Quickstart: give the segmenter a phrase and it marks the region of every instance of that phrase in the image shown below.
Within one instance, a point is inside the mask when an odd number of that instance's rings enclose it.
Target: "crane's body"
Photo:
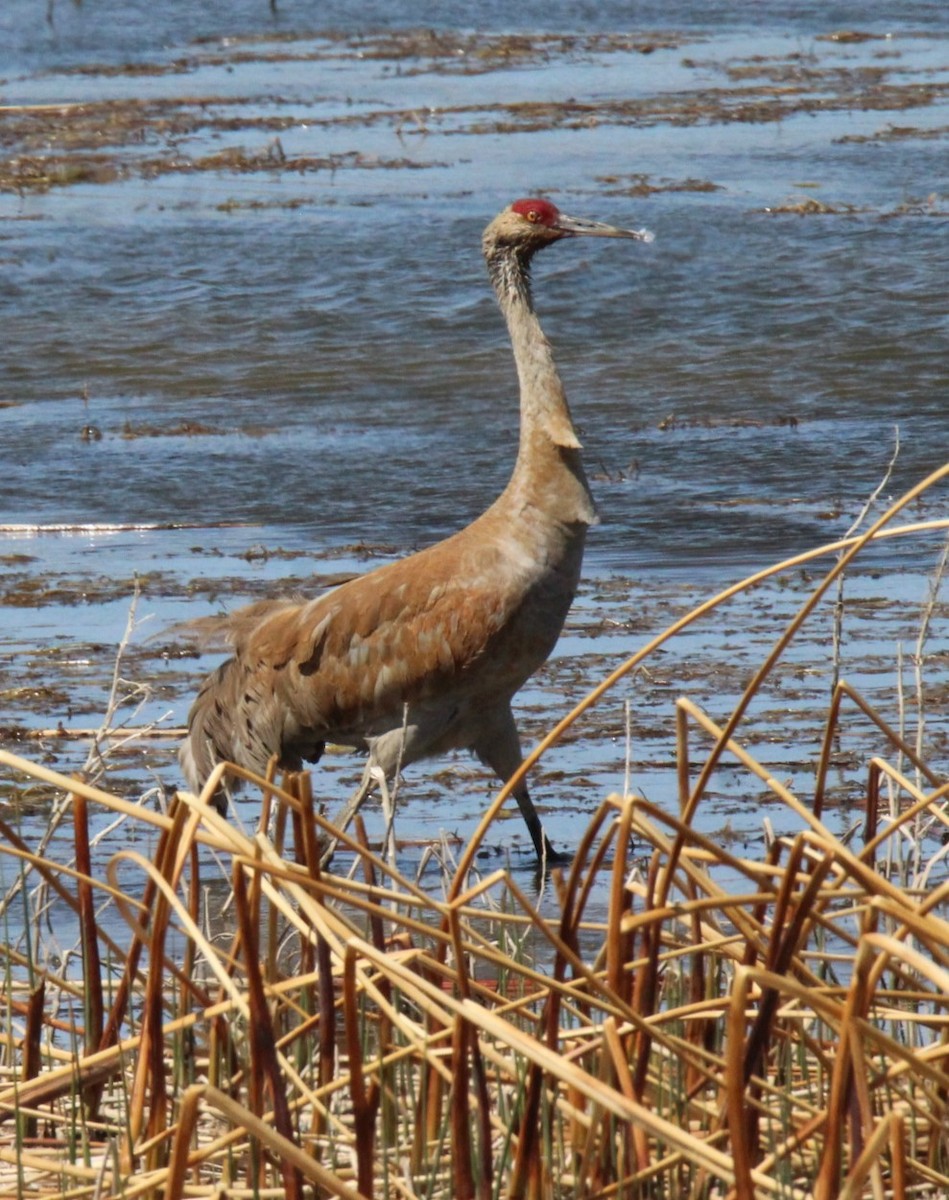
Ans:
[[[553,650],[577,588],[587,528],[596,516],[563,388],[531,302],[528,267],[533,253],[550,242],[578,234],[646,238],[645,234],[567,218],[546,201],[520,201],[503,212],[484,232],[484,253],[510,331],[521,391],[520,446],[511,481],[491,507],[470,525],[440,543],[346,583],[314,601],[266,600],[223,618],[235,653],[206,679],[192,707],[181,762],[191,785],[198,788],[221,759],[263,772],[273,754],[287,770],[318,759],[327,741],[367,748],[369,759],[361,786],[340,818],[344,825],[371,789],[374,766],[391,778],[401,765],[454,749],[470,749],[504,781],[521,763],[521,748],[510,704],[514,695]],[[539,858],[550,857],[551,849],[524,784],[514,791]]]

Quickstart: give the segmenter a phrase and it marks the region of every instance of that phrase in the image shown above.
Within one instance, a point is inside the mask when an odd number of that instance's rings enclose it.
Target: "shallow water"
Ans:
[[[653,245],[577,243],[551,250],[536,266],[537,301],[581,429],[602,523],[591,533],[587,583],[560,650],[547,671],[524,690],[525,742],[530,743],[670,615],[765,563],[843,535],[885,473],[898,431],[899,457],[882,499],[895,496],[949,458],[948,32],[938,4],[903,5],[898,26],[878,6],[865,7],[859,40],[825,40],[853,24],[851,6],[642,6],[631,30],[626,6],[519,8],[529,27],[575,36],[510,41],[510,12],[443,8],[437,37],[404,32],[418,23],[409,7],[324,8],[322,31],[307,7],[229,5],[226,27],[188,6],[55,4],[48,25],[22,0],[0,14],[0,103],[126,106],[96,111],[78,135],[74,108],[62,126],[0,121],[0,725],[12,731],[5,744],[38,747],[64,769],[84,760],[83,739],[14,740],[30,730],[94,726],[101,715],[136,576],[139,616],[152,618],[134,631],[129,678],[150,688],[141,719],[179,723],[209,661],[162,633],[178,620],[309,581],[364,568],[437,539],[473,518],[503,487],[516,450],[516,381],[503,328],[484,277],[478,242],[484,223],[515,195],[549,193],[567,212],[646,227]],[[536,788],[556,842],[572,843],[603,793],[621,787],[627,769],[624,700],[632,706],[633,784],[672,799],[667,722],[678,687],[693,689],[724,713],[800,598],[786,583],[764,604],[741,608],[728,634],[680,641],[675,667],[641,678],[597,712],[594,730],[553,755]],[[853,670],[893,712],[898,643],[912,640],[940,539],[932,537],[874,550],[859,587],[873,587],[878,607],[868,621],[853,617]],[[786,714],[774,762],[803,782],[826,695],[829,617],[824,613],[802,647],[766,726]],[[399,829],[408,837],[472,828],[492,789],[481,773],[463,760],[411,770]],[[115,783],[134,793],[156,780],[174,786],[170,742],[148,743],[115,765]],[[55,155],[106,156],[112,176],[44,189],[28,182]],[[734,822],[741,790],[725,783],[710,828]],[[945,625],[933,628],[934,692],[942,697]],[[932,494],[909,515],[946,516],[945,490]],[[349,761],[328,765],[341,796],[359,768]]]

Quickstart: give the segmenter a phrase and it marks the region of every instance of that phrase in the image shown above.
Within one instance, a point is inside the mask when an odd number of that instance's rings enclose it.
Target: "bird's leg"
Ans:
[[[411,749],[418,732],[417,727],[409,724],[407,705],[403,712],[403,720],[401,725],[369,740],[369,755],[360,784],[336,818],[334,823],[340,830],[345,830],[370,794],[380,785],[384,788],[398,778],[403,761],[411,761]],[[334,839],[323,853],[322,862],[328,862],[337,843]],[[391,818],[387,819],[387,840],[391,832]],[[395,787],[391,794],[392,808],[394,812]]]
[[[532,840],[542,872],[545,873],[547,866],[563,864],[571,861],[571,856],[555,850],[547,837],[526,787],[521,784],[513,793]]]
[[[378,768],[371,757],[367,763],[360,783],[344,806],[337,815],[333,823],[338,830],[345,831],[363,804],[377,784],[376,775]],[[331,838],[321,856],[321,865],[325,866],[332,857],[338,843],[337,838]]]
[[[503,709],[494,713],[494,720],[473,749],[483,763],[491,768],[503,782],[507,782],[521,764],[523,758],[518,733],[509,704],[505,704]],[[546,866],[570,861],[570,856],[559,853],[554,849],[546,835],[529,793],[526,783],[522,782],[512,791],[531,838],[542,872]]]

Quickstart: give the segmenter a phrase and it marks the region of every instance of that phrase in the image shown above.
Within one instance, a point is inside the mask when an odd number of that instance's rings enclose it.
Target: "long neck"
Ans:
[[[597,519],[580,455],[581,445],[573,424],[564,389],[554,362],[552,352],[532,305],[528,256],[509,246],[494,246],[486,254],[491,277],[509,332],[520,385],[520,439],[518,457],[510,487],[521,493],[525,488],[540,493],[539,501],[556,519],[588,525]]]

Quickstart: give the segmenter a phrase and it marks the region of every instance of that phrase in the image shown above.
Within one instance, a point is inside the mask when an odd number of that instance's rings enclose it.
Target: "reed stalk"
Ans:
[[[746,712],[781,655],[843,568],[880,536],[910,536],[887,527],[918,487],[859,538],[814,552],[841,556],[774,643],[729,716],[716,720],[683,695],[669,714],[671,807],[625,791],[602,800],[580,839],[573,863],[534,895],[507,870],[476,876],[473,853],[510,791],[504,789],[441,889],[422,887],[369,847],[362,823],[343,835],[322,816],[308,777],[260,778],[223,763],[200,797],[180,793],[166,815],[1,750],[3,768],[57,788],[74,817],[71,861],[56,861],[47,841],[10,829],[0,848],[17,875],[4,903],[6,938],[0,998],[0,1193],[45,1198],[258,1196],[598,1200],[900,1199],[949,1195],[949,885],[943,882],[948,786],[933,764],[844,679],[831,692],[810,796],[771,776],[742,737]],[[772,825],[789,829],[756,855],[730,850],[703,819],[713,780],[726,755],[754,795],[767,791]],[[866,789],[857,832],[842,834],[831,803],[830,766],[834,740],[851,719],[870,724],[883,748],[866,763]],[[261,824],[249,834],[224,821],[207,801],[223,776],[243,777],[261,792]],[[529,757],[528,766],[615,683],[672,635],[667,630],[611,675]],[[57,913],[76,924],[79,950],[58,974],[44,939]],[[122,846],[93,846],[92,821],[122,817]],[[895,843],[917,839],[899,878],[883,868]],[[669,628],[677,631],[727,603],[731,588]],[[342,873],[321,866],[322,843],[337,839]],[[222,897],[202,925],[201,895]]]

